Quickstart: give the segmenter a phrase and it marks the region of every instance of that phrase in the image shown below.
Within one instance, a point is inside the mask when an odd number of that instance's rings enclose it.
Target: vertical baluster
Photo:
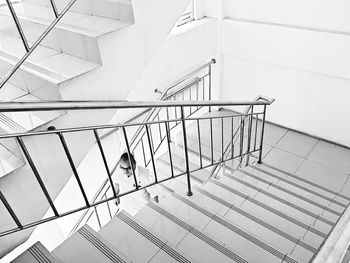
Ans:
[[[0,190],[0,200],[1,200],[3,204],[6,208],[14,221],[19,229],[23,229],[23,227],[20,221],[13,210],[3,194],[2,193]]]
[[[58,10],[56,4],[54,0],[50,0],[51,6],[53,10],[55,17],[56,18],[60,17],[59,16]]]
[[[199,152],[200,164],[200,168],[204,167],[203,166],[202,159],[202,155],[201,140],[201,135],[200,130],[199,119],[195,120],[197,121],[197,125],[198,141]]]
[[[124,137],[125,143],[127,148],[127,152],[130,166],[131,166],[132,174],[134,179],[135,189],[138,190],[139,186],[137,182],[136,174],[135,173],[135,169],[132,163],[131,158],[131,154],[130,147],[126,132],[125,128],[123,125],[122,129]]]
[[[191,89],[192,87],[190,87],[189,90],[189,100],[192,101],[192,95],[191,92],[192,94]],[[190,116],[192,113],[192,106],[190,106]]]
[[[210,145],[211,155],[211,164],[215,163],[214,162],[214,158],[213,153],[214,151],[213,147],[214,149],[213,142],[213,133],[212,122],[212,118],[208,119],[210,120],[210,143],[211,147]]]
[[[94,212],[95,212],[98,224],[100,229],[102,228],[102,227],[99,216],[96,206],[94,204],[93,209],[94,207]]]
[[[222,116],[221,121],[221,156],[223,162],[224,160],[224,119]]]
[[[147,165],[147,163],[145,153],[144,145],[143,140],[143,135],[140,140],[141,140],[141,144],[143,153],[144,165],[145,168]]]
[[[190,174],[189,169],[189,160],[188,156],[187,139],[186,132],[185,119],[183,107],[182,106],[180,107],[181,113],[182,124],[183,134],[184,146],[185,158],[186,170],[187,178],[188,190],[187,194],[188,196],[192,196],[193,194],[191,190]]]
[[[266,109],[266,105],[264,105],[263,117],[262,124],[261,136],[260,143],[260,147],[259,158],[258,163],[261,164],[262,162],[262,157],[263,141],[264,133],[265,123]]]
[[[254,138],[255,136],[254,141],[254,151],[256,151],[256,147],[257,137],[258,123],[258,114],[256,114],[255,130],[255,133]]]
[[[106,158],[104,152],[101,141],[100,140],[98,133],[96,129],[93,130],[95,136],[98,147],[100,151],[107,174],[109,180],[113,193],[114,198],[118,197],[116,192],[115,187],[112,180],[112,176],[110,172]]]
[[[199,99],[199,82],[197,82],[196,85],[196,101],[200,100]],[[197,106],[196,109],[197,111],[199,108],[199,106]]]
[[[248,135],[247,148],[246,165],[246,167],[249,163],[250,151],[251,138],[252,126],[252,119],[254,108],[253,104],[251,107],[251,115],[248,116]]]
[[[110,207],[109,202],[110,201],[105,202],[107,203],[108,212],[110,217],[111,220],[113,218]],[[107,195],[105,194],[104,193],[104,198],[107,199]],[[108,192],[108,189],[107,190]]]
[[[151,152],[151,160],[154,174],[155,178],[155,182],[157,183],[158,181],[156,169],[154,158],[154,153],[153,155],[154,150],[152,150],[150,132],[148,128],[148,126],[146,123],[145,127],[148,140],[149,148]]]
[[[234,133],[233,135],[234,129],[234,118],[232,115],[231,128],[231,158],[233,159],[234,157]],[[233,160],[231,161],[233,162]]]
[[[171,138],[170,133],[169,122],[165,122],[164,125],[165,123],[166,134],[168,150],[169,154],[169,158],[171,171],[171,176],[174,177],[173,163],[172,158],[171,148],[170,141],[171,143],[170,136]]]
[[[240,118],[240,152],[239,150],[240,154],[240,166],[242,162],[243,147],[243,143],[244,129],[244,122],[242,116]]]
[[[87,197],[80,179],[74,163],[72,158],[65,140],[63,134],[60,132],[57,133],[60,139],[66,155],[69,162],[74,175],[76,179],[82,194],[85,201],[87,207],[89,207],[89,202]]]
[[[11,0],[6,0],[8,7],[13,18],[19,34],[23,43],[24,47],[27,53],[28,51],[29,53],[30,48],[22,28],[13,6]]]
[[[58,217],[59,215],[49,194],[48,191],[45,186],[35,165],[24,143],[21,137],[16,137],[17,140],[23,152],[25,157],[31,168],[46,198],[49,204],[55,215],[56,216]]]
[[[208,93],[209,91],[208,97],[209,95],[209,101],[211,101],[211,86],[212,82],[211,84],[212,80],[211,78],[212,68],[210,63],[209,68],[209,88]],[[209,112],[211,112],[211,106],[209,106]]]
[[[160,143],[161,143],[163,139],[161,130],[161,126],[160,122],[159,113],[157,116],[158,123],[158,127],[160,138]]]

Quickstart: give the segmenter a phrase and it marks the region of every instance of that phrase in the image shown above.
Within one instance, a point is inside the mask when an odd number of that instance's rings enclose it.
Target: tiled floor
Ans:
[[[263,161],[278,168],[295,174],[303,178],[325,187],[344,194],[350,196],[350,183],[349,179],[350,171],[350,149],[343,147],[290,130],[274,125],[268,124],[266,128],[264,143],[267,147],[264,148],[265,154]]]

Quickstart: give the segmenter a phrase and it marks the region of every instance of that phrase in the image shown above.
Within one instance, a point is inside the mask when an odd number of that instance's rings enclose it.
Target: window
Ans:
[[[181,15],[176,24],[175,27],[178,27],[183,25],[194,20],[194,0],[191,0],[191,1],[185,10],[185,12]]]

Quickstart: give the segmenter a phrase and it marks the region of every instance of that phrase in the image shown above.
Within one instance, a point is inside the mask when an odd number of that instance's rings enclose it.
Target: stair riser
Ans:
[[[97,1],[93,0],[77,0],[70,10],[76,12],[85,14],[89,14],[106,18],[114,19],[126,22],[132,23],[134,19],[133,16],[133,11],[131,2],[123,1],[119,1],[101,0]],[[32,4],[43,6],[52,8],[50,2],[45,0],[26,0]],[[69,0],[59,1],[56,0],[55,2],[58,9],[61,10],[69,3]]]
[[[46,37],[41,43],[41,45],[76,57],[100,64],[101,60],[97,41],[96,37],[85,35],[78,32],[74,32],[64,28],[60,26],[59,28],[55,27]],[[45,30],[49,26],[47,25],[41,24],[26,20],[20,19],[20,22],[26,37],[28,41],[35,42],[38,38]],[[5,26],[1,25],[1,31],[12,36],[18,36],[18,31],[14,24],[10,23]]]

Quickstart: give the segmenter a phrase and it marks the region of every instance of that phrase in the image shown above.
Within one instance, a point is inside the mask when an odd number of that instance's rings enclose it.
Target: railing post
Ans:
[[[262,157],[263,141],[264,133],[265,123],[266,109],[266,105],[264,105],[263,117],[262,124],[261,137],[260,141],[259,158],[258,163],[261,164],[262,162]]]
[[[189,168],[189,161],[188,154],[187,141],[186,132],[185,119],[183,106],[181,106],[181,114],[183,133],[184,147],[185,155],[185,159],[186,169],[187,179],[188,189],[187,196],[192,196],[193,194],[191,190],[191,186]]]
[[[209,92],[208,97],[209,95],[209,101],[211,101],[211,91],[212,79],[211,81],[212,76],[211,63],[209,66],[209,73],[208,71],[209,79]],[[209,112],[211,112],[211,106],[209,106]]]
[[[112,189],[113,195],[116,199],[117,195],[114,184],[113,183],[111,172],[110,172],[106,157],[104,153],[104,152],[101,141],[99,137],[98,132],[95,128],[94,131],[93,129],[94,133],[98,147],[100,151],[107,174],[108,178],[109,181]]]
[[[50,0],[51,6],[53,10],[56,20],[59,16],[58,10],[54,0]]]
[[[169,124],[168,122],[164,122],[166,130],[167,145],[168,147],[169,157],[171,172],[172,177],[174,177],[173,161],[172,160],[171,147],[170,142],[171,144],[170,136],[171,138]]]
[[[252,122],[254,106],[252,104],[251,109],[251,114],[252,115],[248,116],[249,120],[248,129],[248,135],[247,148],[246,165],[247,167],[249,163],[250,152],[249,154],[250,150],[251,138],[252,126]]]
[[[13,18],[19,34],[23,43],[24,47],[27,53],[30,49],[27,41],[25,35],[21,26],[18,18],[12,4],[10,0],[6,0],[8,7]]]
[[[134,167],[132,163],[131,156],[130,146],[128,140],[125,128],[123,125],[122,129],[126,145],[128,157],[130,166],[131,166],[132,173],[133,175],[135,185],[135,189],[137,190],[139,189],[139,185],[138,185],[136,176]],[[152,156],[152,153],[151,154]]]
[[[148,126],[146,123],[145,127],[148,140],[149,144],[149,147],[151,155],[151,160],[154,174],[155,178],[155,181],[157,184],[158,180],[156,170],[154,158],[154,148],[153,150],[151,145],[150,141],[151,143],[151,139],[150,135],[151,137]]]

